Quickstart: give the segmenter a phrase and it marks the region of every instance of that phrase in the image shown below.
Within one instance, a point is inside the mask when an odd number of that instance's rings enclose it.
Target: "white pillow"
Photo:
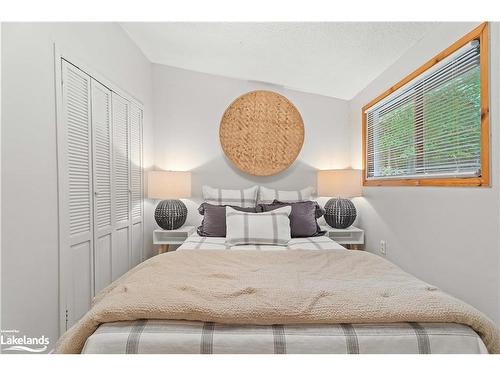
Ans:
[[[272,211],[259,213],[252,213],[237,211],[230,207],[226,207],[226,242],[230,245],[258,244],[279,245],[285,245],[291,240],[291,233],[289,216],[291,212],[291,206],[286,206]]]
[[[203,197],[205,202],[215,205],[229,205],[243,207],[247,208],[251,207],[255,207],[257,204],[257,200],[258,186],[251,187],[251,188],[235,190],[227,189],[215,188],[208,186],[204,185],[202,188]]]
[[[260,185],[259,192],[259,202],[265,204],[272,203],[275,199],[284,202],[291,202],[306,201],[311,200],[314,189],[313,187],[307,187],[303,189],[296,191],[289,191],[273,189],[267,188]]]

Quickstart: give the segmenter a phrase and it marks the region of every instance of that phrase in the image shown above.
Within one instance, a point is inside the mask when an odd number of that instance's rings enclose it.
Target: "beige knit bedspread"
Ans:
[[[87,339],[101,323],[145,319],[180,319],[235,324],[258,324],[349,323],[426,322],[453,322],[468,325],[479,334],[490,352],[500,353],[500,333],[493,323],[473,307],[406,273],[381,257],[362,251],[309,251],[192,250],[168,253],[153,257],[127,273],[104,290],[97,296],[93,307],[84,317],[61,337],[56,346],[56,353],[80,353]]]

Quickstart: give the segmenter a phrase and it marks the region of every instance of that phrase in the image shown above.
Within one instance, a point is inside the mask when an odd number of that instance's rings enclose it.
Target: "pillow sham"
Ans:
[[[205,237],[226,237],[226,206],[214,205],[205,202],[199,206],[198,211],[203,217],[201,225],[197,229],[198,235]],[[238,211],[249,212],[256,212],[257,208],[253,207],[248,208],[233,206],[229,206]]]
[[[228,189],[214,188],[206,185],[202,187],[202,192],[204,201],[213,205],[231,205],[246,208],[251,207],[255,207],[257,203],[258,186],[245,189]]]
[[[317,219],[324,215],[325,211],[317,202],[313,201],[295,202],[291,203],[287,202],[283,202],[275,200],[272,204],[259,204],[260,210],[264,212],[271,212],[282,207],[287,206],[291,207],[290,221],[291,233],[291,238],[323,236],[326,232],[321,230],[316,219]]]
[[[247,244],[264,245],[285,245],[291,240],[290,223],[289,216],[291,211],[291,207],[287,206],[268,212],[254,213],[250,213],[238,211],[228,206],[226,209],[226,243],[230,245],[242,245]]]
[[[311,200],[312,195],[314,191],[314,188],[310,187],[295,191],[290,191],[273,189],[260,186],[259,189],[259,203],[263,203],[267,204],[272,203],[274,200],[278,200],[282,202],[291,202],[306,201]]]

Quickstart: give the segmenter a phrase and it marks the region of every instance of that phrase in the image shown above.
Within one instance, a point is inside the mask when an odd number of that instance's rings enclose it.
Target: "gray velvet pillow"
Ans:
[[[201,215],[203,215],[203,219],[201,225],[197,229],[198,235],[205,237],[226,237],[226,205],[213,205],[205,202],[200,205],[198,210]],[[245,208],[236,206],[229,206],[236,210],[246,212],[257,212],[256,207]]]
[[[325,231],[322,231],[317,223],[316,219],[324,215],[325,211],[317,202],[311,201],[306,201],[290,203],[274,200],[273,204],[259,204],[260,209],[264,212],[271,211],[284,206],[292,206],[290,217],[291,235],[292,238],[321,236],[325,234]]]

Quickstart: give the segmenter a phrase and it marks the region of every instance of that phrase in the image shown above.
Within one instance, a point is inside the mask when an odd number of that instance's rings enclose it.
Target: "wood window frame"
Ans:
[[[489,24],[485,22],[480,25],[424,64],[390,88],[367,104],[362,109],[362,150],[363,154],[362,161],[362,179],[363,186],[446,186],[469,187],[490,187],[490,141],[489,118]],[[477,177],[415,178],[385,178],[367,179],[366,175],[367,151],[367,115],[365,111],[412,80],[462,47],[472,40],[480,40],[480,90],[481,122],[480,126],[481,132],[481,175]]]

